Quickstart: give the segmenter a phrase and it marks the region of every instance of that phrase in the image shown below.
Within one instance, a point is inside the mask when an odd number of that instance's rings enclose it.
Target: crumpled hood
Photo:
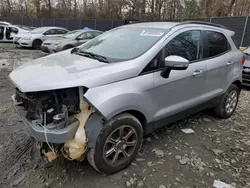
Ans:
[[[70,53],[71,50],[67,50],[62,52],[61,52],[37,59],[27,63],[17,68],[11,72],[9,76],[12,81],[17,88],[23,92],[29,92],[49,90],[83,86],[90,88],[99,86],[125,79],[132,77],[139,73],[133,67],[133,61],[131,64],[129,61],[125,62],[115,63],[103,63],[96,60]]]

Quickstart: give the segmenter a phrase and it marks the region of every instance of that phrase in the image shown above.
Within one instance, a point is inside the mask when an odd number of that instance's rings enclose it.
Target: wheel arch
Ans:
[[[36,41],[44,42],[40,39],[38,38],[36,38],[32,41],[32,44]]]
[[[242,84],[240,80],[235,80],[232,84],[236,85],[239,89],[241,92],[242,86]]]
[[[63,49],[66,50],[72,48],[74,48],[74,45],[70,44],[67,44],[63,46]]]

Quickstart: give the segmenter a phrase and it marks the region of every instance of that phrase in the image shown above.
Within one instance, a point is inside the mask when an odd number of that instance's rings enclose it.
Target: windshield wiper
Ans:
[[[99,61],[106,63],[110,63],[109,62],[106,57],[96,54],[95,54],[91,52],[82,51],[79,51],[75,52],[76,54],[91,58],[96,59]]]

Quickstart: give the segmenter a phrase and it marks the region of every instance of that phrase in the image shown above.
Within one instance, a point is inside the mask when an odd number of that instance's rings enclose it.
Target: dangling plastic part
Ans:
[[[86,137],[85,126],[90,115],[94,112],[93,108],[88,105],[83,99],[83,88],[81,87],[79,87],[80,105],[81,112],[75,116],[78,120],[79,122],[79,126],[73,139],[69,140],[70,141],[65,142],[64,147],[64,151],[66,152],[66,156],[64,156],[70,160],[79,160],[86,150],[87,146],[87,141]]]

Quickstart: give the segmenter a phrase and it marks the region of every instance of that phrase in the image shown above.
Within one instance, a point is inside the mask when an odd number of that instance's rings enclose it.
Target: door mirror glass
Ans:
[[[185,70],[187,69],[189,65],[189,61],[188,60],[184,58],[179,56],[172,55],[167,57],[166,57],[164,61],[165,65],[165,67],[170,68],[172,70]]]
[[[189,65],[189,61],[188,60],[184,58],[179,56],[172,55],[167,57],[166,57],[164,61],[164,65],[165,67],[161,73],[161,76],[164,78],[168,78],[171,71],[172,70],[185,70],[187,69]]]

